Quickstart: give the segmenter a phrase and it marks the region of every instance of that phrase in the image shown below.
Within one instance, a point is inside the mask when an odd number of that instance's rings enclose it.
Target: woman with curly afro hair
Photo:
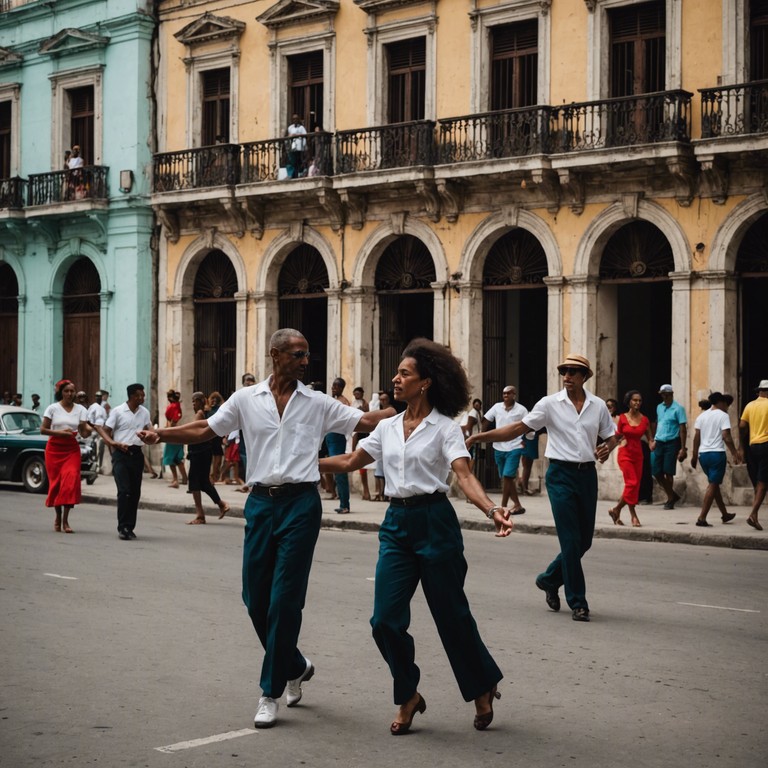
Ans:
[[[398,709],[389,731],[395,736],[409,732],[415,714],[424,712],[427,704],[418,690],[420,671],[415,662],[414,640],[408,632],[410,620],[410,601],[420,582],[464,700],[475,702],[474,728],[485,731],[493,718],[493,705],[502,674],[480,636],[463,588],[467,570],[460,527],[454,509],[447,498],[449,472],[453,471],[464,494],[495,524],[497,536],[508,536],[512,527],[509,511],[493,504],[469,469],[469,454],[464,445],[464,437],[455,417],[466,408],[470,395],[467,377],[460,361],[445,347],[427,339],[415,339],[408,344],[392,380],[395,400],[405,404],[405,411],[380,422],[372,434],[361,442],[353,453],[320,460],[320,472],[349,472],[380,460],[385,474],[385,493],[391,500],[379,533],[379,557],[376,569],[374,608],[371,622],[374,640],[389,666],[394,682],[394,702]]]

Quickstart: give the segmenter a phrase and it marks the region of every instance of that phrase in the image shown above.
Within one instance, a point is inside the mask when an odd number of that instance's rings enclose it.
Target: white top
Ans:
[[[359,410],[363,410],[365,406],[365,401],[362,399],[354,399],[350,402],[351,406]]]
[[[726,448],[722,433],[724,429],[730,431],[731,428],[730,419],[727,413],[719,409],[713,407],[703,412],[696,419],[694,425],[694,429],[700,431],[700,436],[699,453],[716,452],[725,452]]]
[[[472,408],[461,414],[460,426],[466,430],[470,416],[475,419],[475,423],[470,434],[476,434],[480,432],[483,416],[477,409]]]
[[[508,425],[515,422],[522,421],[524,416],[528,414],[527,408],[518,402],[511,408],[507,410],[503,402],[497,402],[483,415],[486,420],[495,422],[495,427],[497,428]],[[493,442],[493,448],[500,451],[505,451],[507,452],[523,448],[522,436],[511,441]]]
[[[80,156],[76,157],[72,156],[68,161],[68,165],[69,169],[74,169],[79,168],[84,166],[84,159]]]
[[[79,428],[79,424],[87,420],[87,414],[86,409],[82,405],[75,403],[71,412],[67,412],[64,408],[61,402],[54,402],[45,409],[43,417],[51,419],[51,429],[56,430],[69,430],[73,432],[77,432]]]
[[[105,424],[107,417],[107,410],[99,403],[94,402],[88,409],[87,414],[87,419],[90,424],[94,424],[102,426]]]
[[[595,461],[594,453],[598,436],[606,440],[615,434],[615,426],[604,401],[586,390],[584,392],[586,399],[579,414],[568,396],[565,388],[558,393],[542,398],[522,420],[533,432],[547,427],[548,439],[545,454],[547,458],[573,462],[586,462]]]
[[[288,132],[289,136],[299,136],[306,135],[306,130],[304,126],[300,124],[292,124],[288,126]],[[290,141],[292,151],[304,151],[306,144],[306,140],[302,138],[295,138]]]
[[[323,393],[310,389],[299,381],[280,418],[275,399],[269,387],[272,376],[256,385],[238,390],[207,421],[213,431],[222,436],[236,429],[242,429],[248,458],[246,484],[276,485],[319,481],[318,453],[324,436],[331,432],[349,435],[354,432],[362,416],[360,411],[344,404]]]
[[[239,443],[239,429],[232,430],[227,436],[228,443]]]
[[[144,406],[139,405],[135,412],[131,411],[126,401],[119,405],[112,407],[105,423],[105,427],[111,429],[113,438],[117,442],[132,446],[143,446],[142,442],[137,435],[138,431],[151,428],[151,421],[149,412]]]
[[[403,427],[404,413],[382,420],[369,437],[361,441],[358,446],[367,452],[383,469],[385,480],[385,495],[399,498],[449,491],[448,477],[453,461],[461,457],[469,458],[460,426],[452,419],[433,409],[405,441]]]

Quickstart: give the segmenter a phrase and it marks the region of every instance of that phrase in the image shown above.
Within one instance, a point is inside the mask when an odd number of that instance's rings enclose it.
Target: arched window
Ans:
[[[98,271],[90,259],[82,256],[70,266],[65,279],[63,291],[63,368],[61,375],[72,380],[77,388],[86,392],[90,397],[100,386],[100,303],[101,283]]]

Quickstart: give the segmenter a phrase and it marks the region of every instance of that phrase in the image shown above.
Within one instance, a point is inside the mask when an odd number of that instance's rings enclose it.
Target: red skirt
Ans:
[[[46,444],[45,455],[45,461],[49,482],[49,489],[46,503],[46,507],[61,506],[71,506],[81,503],[81,457],[79,445],[74,436],[70,438],[51,436]]]
[[[239,463],[240,459],[239,444],[233,441],[227,445],[225,453],[225,460],[230,462],[234,464]]]

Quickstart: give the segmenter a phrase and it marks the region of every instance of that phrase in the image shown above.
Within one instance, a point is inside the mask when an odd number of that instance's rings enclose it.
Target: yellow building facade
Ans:
[[[297,326],[311,342],[311,379],[327,383],[338,375],[370,392],[386,387],[406,341],[421,334],[448,345],[465,362],[475,394],[490,406],[506,383],[515,383],[526,405],[559,387],[556,365],[567,351],[587,355],[595,368],[594,392],[616,398],[632,387],[643,391],[649,413],[661,383],[671,383],[692,420],[698,400],[712,390],[731,391],[741,408],[759,379],[768,376],[766,323],[758,313],[760,289],[768,287],[766,163],[768,152],[768,3],[763,0],[274,0],[247,3],[171,1],[159,3],[157,138],[152,203],[161,223],[158,387],[233,391],[246,369],[261,377],[269,372],[268,339],[278,326]]]

